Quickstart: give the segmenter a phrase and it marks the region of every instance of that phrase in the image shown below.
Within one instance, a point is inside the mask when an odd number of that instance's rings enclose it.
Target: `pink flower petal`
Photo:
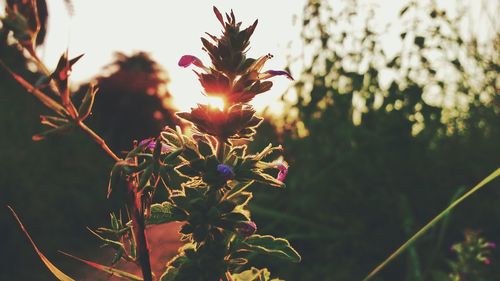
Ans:
[[[280,171],[279,172],[277,176],[277,179],[282,182],[285,180],[288,173],[288,169],[289,167],[287,162],[285,161],[283,161],[276,164],[276,168]]]
[[[181,57],[178,63],[179,66],[185,68],[191,65],[194,65],[201,68],[204,68],[204,66],[200,59],[195,56],[189,55],[185,55]]]
[[[294,79],[289,72],[282,70],[269,70],[259,75],[259,78],[262,79],[267,79],[276,76],[286,76],[288,79],[293,81]]]

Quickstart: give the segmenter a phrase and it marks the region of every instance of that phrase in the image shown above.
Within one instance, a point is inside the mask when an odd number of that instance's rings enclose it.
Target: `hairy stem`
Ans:
[[[80,128],[92,138],[95,142],[99,144],[104,151],[116,161],[120,161],[121,160],[108,146],[104,140],[91,129],[85,125],[82,121],[80,121],[77,123]]]
[[[151,265],[150,260],[149,249],[146,237],[145,228],[144,212],[143,211],[141,199],[141,193],[138,192],[137,187],[137,182],[130,178],[127,183],[127,200],[128,198],[127,204],[131,216],[132,222],[133,233],[137,248],[137,259],[141,269],[144,281],[153,281]]]

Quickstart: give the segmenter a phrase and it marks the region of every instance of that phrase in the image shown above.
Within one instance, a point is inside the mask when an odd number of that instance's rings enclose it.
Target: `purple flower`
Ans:
[[[288,79],[293,80],[295,80],[294,79],[289,72],[282,70],[269,70],[259,75],[259,79],[267,79],[276,76],[286,76]]]
[[[139,144],[139,146],[144,146],[145,149],[152,151],[154,151],[154,150],[156,146],[156,140],[153,138],[143,139]],[[172,150],[171,147],[163,143],[161,143],[161,153],[165,153],[170,151]]]
[[[285,180],[288,173],[289,164],[285,161],[280,161],[282,162],[278,162],[275,167],[279,170],[277,177],[278,180],[282,182]]]
[[[222,177],[226,181],[234,178],[235,176],[235,174],[230,166],[222,164],[220,164],[217,166],[217,170],[218,172]]]
[[[248,237],[252,235],[256,232],[257,228],[256,224],[252,221],[248,221],[244,222],[241,222],[238,226],[236,230],[239,235],[246,237]]]
[[[491,264],[491,260],[489,258],[485,258],[484,257],[483,262],[485,265],[490,265]]]
[[[185,68],[191,65],[194,65],[201,68],[205,68],[205,67],[200,59],[195,56],[189,55],[185,55],[181,57],[178,63],[179,66]]]
[[[485,245],[486,248],[492,248],[492,249],[496,248],[496,243],[492,242],[487,242]]]
[[[139,146],[144,146],[146,148],[151,150],[155,148],[155,142],[154,138],[147,138],[149,139],[145,139],[141,141],[140,140]]]

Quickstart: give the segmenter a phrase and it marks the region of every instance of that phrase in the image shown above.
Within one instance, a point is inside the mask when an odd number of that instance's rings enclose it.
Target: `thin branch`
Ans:
[[[108,146],[104,140],[91,129],[85,125],[82,121],[78,121],[78,126],[86,133],[97,143],[99,144],[104,151],[116,161],[120,161],[121,160]]]
[[[142,193],[138,192],[137,187],[137,181],[130,177],[127,181],[127,206],[129,211],[131,215],[134,240],[137,246],[137,260],[141,268],[142,273],[144,281],[153,281],[151,265],[150,260],[149,249],[146,237],[145,228],[144,212],[143,212],[141,199]]]

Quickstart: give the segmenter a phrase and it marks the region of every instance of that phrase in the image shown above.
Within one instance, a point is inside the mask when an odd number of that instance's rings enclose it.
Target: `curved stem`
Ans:
[[[108,146],[104,140],[91,129],[85,125],[82,121],[80,121],[77,123],[80,128],[92,138],[95,142],[99,144],[104,151],[116,161],[120,161],[121,160]]]

